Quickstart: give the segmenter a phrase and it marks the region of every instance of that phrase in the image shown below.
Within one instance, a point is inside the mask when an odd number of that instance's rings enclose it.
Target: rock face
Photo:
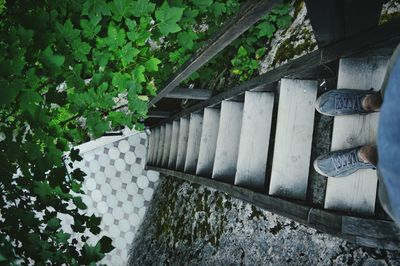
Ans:
[[[130,265],[146,265],[183,264],[218,265],[222,264],[235,265],[363,265],[400,265],[400,253],[358,247],[340,239],[317,231],[235,199],[214,190],[183,182],[171,177],[164,177],[161,181],[146,215],[143,223],[132,245],[130,256]]]

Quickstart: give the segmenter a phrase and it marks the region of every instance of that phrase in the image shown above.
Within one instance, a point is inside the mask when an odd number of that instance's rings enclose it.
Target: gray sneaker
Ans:
[[[323,94],[317,99],[316,106],[317,111],[324,115],[331,116],[347,115],[358,114],[366,114],[371,112],[364,109],[361,104],[364,97],[368,95],[379,93],[379,92],[368,90],[342,89],[338,89],[336,90],[332,90]]]
[[[361,169],[373,169],[376,167],[372,164],[363,162],[359,157],[358,152],[361,147],[359,147],[342,150],[332,152],[325,155],[319,156],[314,162],[314,169],[320,174],[324,176],[331,177],[342,177],[347,176]]]

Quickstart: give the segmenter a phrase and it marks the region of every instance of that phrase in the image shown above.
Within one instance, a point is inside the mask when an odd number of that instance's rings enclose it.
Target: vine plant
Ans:
[[[117,127],[144,128],[141,122],[146,117],[148,98],[157,94],[157,87],[164,83],[181,64],[231,15],[239,9],[239,0],[184,0],[164,1],[136,0],[23,0],[8,1],[0,0],[0,213],[0,264],[47,264],[90,265],[100,260],[113,249],[110,237],[102,237],[95,246],[88,243],[88,237],[79,235],[99,234],[101,218],[84,214],[86,207],[79,195],[83,193],[82,184],[85,175],[80,169],[72,169],[73,162],[82,160],[78,150],[73,150],[72,146],[97,137]],[[248,73],[247,54],[255,52],[243,45],[232,62],[238,74]],[[72,216],[74,220],[72,228],[76,235],[63,232],[57,212]],[[207,70],[200,70],[191,80],[203,79]],[[116,107],[122,104],[127,107],[122,109]],[[257,51],[256,55],[261,56],[262,52]],[[268,29],[266,35],[274,30]],[[259,26],[261,32],[266,30]]]

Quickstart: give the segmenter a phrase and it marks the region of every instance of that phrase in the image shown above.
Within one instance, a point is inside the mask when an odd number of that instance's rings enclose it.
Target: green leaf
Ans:
[[[170,33],[174,33],[178,32],[182,29],[181,28],[177,23],[181,19],[183,14],[184,8],[170,7],[167,1],[165,1],[163,5],[157,10],[156,10],[155,14],[159,27],[160,32],[164,35],[168,35]]]
[[[214,3],[212,7],[213,7],[213,13],[215,17],[219,17],[220,16],[227,11],[226,6],[226,4],[225,3],[221,3],[217,2],[218,3]]]
[[[83,15],[87,15],[90,17],[100,16],[104,15],[107,16],[111,15],[111,13],[107,4],[105,0],[86,0],[82,8],[82,13]]]
[[[101,250],[101,246],[100,245],[92,246],[85,244],[83,247],[83,255],[87,263],[88,264],[99,261],[100,260],[105,256],[102,252]]]
[[[289,15],[284,15],[286,16],[279,17],[277,20],[277,24],[278,28],[283,29],[283,28],[287,28],[289,25],[290,27],[290,25],[292,21],[292,17]]]
[[[38,196],[41,201],[46,202],[48,201],[51,196],[53,190],[52,189],[48,183],[40,182],[35,182],[34,185],[34,190],[33,188],[34,193]]]
[[[126,91],[127,86],[127,82],[131,79],[131,76],[129,74],[125,73],[122,73],[118,72],[114,74],[112,80],[112,84],[117,88],[119,92],[123,92]]]
[[[73,201],[77,208],[81,210],[86,210],[87,208],[86,204],[84,203],[83,202],[81,197],[73,197]]]
[[[78,29],[74,29],[74,27],[70,19],[68,19],[63,25],[57,22],[56,24],[56,28],[57,28],[61,36],[63,36],[63,38],[69,42],[71,42],[75,40],[77,38],[79,38],[80,32]]]
[[[103,120],[101,116],[98,112],[91,112],[85,117],[87,118],[86,123],[87,126],[90,131],[94,136],[95,137],[99,137],[103,135],[104,133],[110,129],[109,124],[108,122]]]
[[[198,37],[195,32],[194,33],[192,29],[187,30],[189,31],[180,32],[177,37],[179,45],[186,48],[190,50],[193,49],[194,41],[194,40],[198,39]]]
[[[58,230],[61,226],[61,220],[55,217],[51,218],[47,223],[47,227],[46,228],[52,231],[54,231]]]
[[[242,46],[240,46],[238,50],[237,56],[238,55],[240,57],[246,57],[248,54],[247,50]]]
[[[0,88],[1,94],[0,101],[0,105],[4,104],[5,105],[12,103],[14,101],[21,90],[24,89],[25,85],[22,81],[18,79],[14,80],[9,83],[5,80],[1,78],[0,79]]]
[[[192,1],[194,5],[201,9],[203,9],[203,10],[207,8],[213,4],[213,0],[194,0]]]
[[[112,124],[113,127],[116,127],[121,125],[125,125],[131,128],[132,126],[132,119],[131,115],[128,115],[122,112],[110,112],[108,115],[108,119]]]
[[[263,56],[265,55],[266,51],[267,50],[263,47],[261,48],[259,48],[256,52],[256,56],[254,57],[258,60]]]
[[[109,4],[111,12],[113,13],[113,19],[119,22],[123,19],[122,18],[128,17],[132,15],[133,14],[135,10],[133,6],[132,1],[128,0],[115,0]]]
[[[101,250],[103,253],[107,253],[111,252],[114,248],[112,245],[112,241],[111,238],[107,237],[108,236],[104,236],[98,241],[97,245],[100,245],[101,249]]]
[[[72,148],[69,155],[72,162],[78,161],[82,161],[84,159],[80,156],[79,152],[80,154],[80,150],[78,149]]]
[[[32,118],[35,114],[35,112],[38,107],[37,104],[43,100],[40,94],[35,91],[29,90],[25,90],[27,91],[23,91],[20,95],[20,103],[21,109],[22,109],[32,115]]]
[[[133,63],[140,52],[140,50],[134,47],[133,47],[131,42],[127,43],[122,49],[118,51],[118,56],[121,60],[123,67],[127,67],[129,64]]]
[[[116,50],[118,46],[119,47],[122,47],[126,42],[124,29],[120,29],[118,30],[113,24],[109,24],[111,25],[108,28],[108,34],[107,43],[109,46],[109,50]]]
[[[83,62],[87,61],[87,56],[91,50],[91,46],[88,43],[80,41],[81,40],[77,39],[72,42],[72,48],[75,59],[79,61]]]
[[[259,24],[256,27],[259,31],[257,35],[258,39],[259,38],[266,36],[269,38],[271,38],[275,32],[276,30],[275,26],[272,24],[268,22],[263,22]]]
[[[150,72],[157,72],[158,70],[158,66],[161,62],[158,58],[152,57],[144,64],[144,65],[146,69]]]
[[[101,30],[101,26],[96,24],[91,20],[92,21],[85,20],[87,19],[82,19],[81,21],[80,19],[80,24],[83,30],[82,33],[83,37],[90,39],[94,38],[100,31]]]
[[[51,49],[49,45],[40,55],[39,58],[45,67],[52,71],[56,68],[58,68],[63,65],[64,61],[65,61],[65,57],[61,55],[58,55],[54,54],[52,49]]]
[[[132,74],[133,74],[135,80],[140,83],[146,81],[146,77],[145,77],[144,73],[146,69],[145,66],[141,65],[139,65],[134,68],[136,69],[134,69]]]
[[[60,231],[61,232],[57,232],[56,237],[56,241],[61,244],[67,244],[69,239],[71,235],[67,233]]]
[[[134,12],[134,16],[138,17],[142,17],[147,15],[153,13],[155,8],[155,4],[147,0],[136,0],[138,1],[133,1],[132,4]]]

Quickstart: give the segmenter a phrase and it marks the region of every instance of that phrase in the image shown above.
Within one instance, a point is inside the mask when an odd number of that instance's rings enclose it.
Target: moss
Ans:
[[[304,0],[296,0],[293,5],[294,11],[293,19],[294,18],[296,18],[301,10],[304,6]]]
[[[282,42],[281,46],[277,49],[272,65],[273,67],[290,59],[292,59],[296,56],[301,55],[305,51],[309,51],[313,50],[316,46],[316,42],[313,42],[311,38],[312,34],[309,30],[305,29],[300,32],[300,33],[293,35],[287,39]],[[293,44],[302,39],[305,41],[296,46]]]
[[[264,216],[262,212],[258,210],[255,206],[251,206],[252,212],[249,218],[251,220],[255,218],[260,219],[260,218],[264,218]]]

